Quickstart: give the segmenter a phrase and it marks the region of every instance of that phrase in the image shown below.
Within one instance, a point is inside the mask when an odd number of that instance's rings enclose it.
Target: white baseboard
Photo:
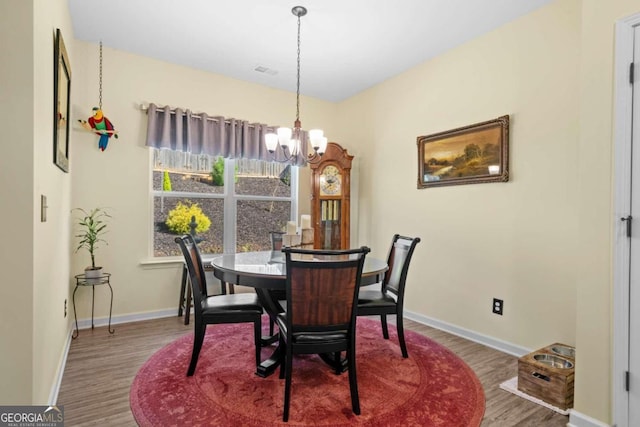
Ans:
[[[530,349],[516,345],[485,335],[461,327],[410,311],[404,311],[405,318],[415,321],[469,340],[517,357],[520,357],[534,351]]]
[[[569,422],[566,427],[610,427],[610,425],[597,420],[579,412],[571,408],[569,416]]]
[[[52,385],[49,395],[48,401],[48,405],[56,405],[62,379],[66,365],[67,358],[70,347],[71,341],[71,335],[72,330],[69,329],[65,343],[63,349],[63,354],[61,355],[60,364],[59,364],[54,383]]]
[[[71,321],[64,348],[64,353],[61,358],[61,362],[53,385],[49,395],[49,404],[54,405],[56,404],[65,368],[73,333],[75,329],[75,321]],[[155,319],[174,316],[177,316],[177,309],[167,309],[155,311],[117,316],[112,317],[111,324],[112,325]],[[95,318],[93,323],[95,327],[108,326],[109,322],[108,316],[101,318]],[[79,330],[91,328],[91,318],[87,319],[81,319],[77,322]]]
[[[166,309],[157,311],[137,313],[117,316],[113,316],[111,320],[111,325],[141,321],[167,317],[177,316],[177,309]],[[78,328],[81,330],[91,328],[91,318],[78,320]],[[108,316],[106,317],[94,318],[94,327],[108,326]],[[72,323],[72,328],[75,328],[75,323]]]

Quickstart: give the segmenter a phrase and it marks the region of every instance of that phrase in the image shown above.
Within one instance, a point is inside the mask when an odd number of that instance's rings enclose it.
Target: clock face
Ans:
[[[323,170],[320,176],[320,195],[341,195],[342,189],[342,177],[340,171],[336,167],[332,165],[327,165]]]

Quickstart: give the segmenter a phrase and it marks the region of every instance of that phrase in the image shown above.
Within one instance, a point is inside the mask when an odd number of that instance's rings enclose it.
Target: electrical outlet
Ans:
[[[65,299],[64,302],[64,316],[66,319],[67,315],[67,299]]]
[[[495,298],[493,300],[493,304],[492,311],[494,314],[503,315],[503,300]]]

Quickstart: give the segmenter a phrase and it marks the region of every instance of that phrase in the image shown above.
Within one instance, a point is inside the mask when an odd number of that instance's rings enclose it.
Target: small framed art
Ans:
[[[63,38],[60,29],[56,29],[54,48],[54,107],[53,162],[62,170],[68,173],[69,168],[69,164],[70,106],[71,69]]]

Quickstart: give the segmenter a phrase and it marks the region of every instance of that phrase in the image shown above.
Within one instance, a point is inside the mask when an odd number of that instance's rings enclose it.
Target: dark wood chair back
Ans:
[[[184,256],[190,281],[193,297],[194,313],[197,320],[201,314],[202,302],[208,297],[205,273],[200,253],[196,243],[191,235],[187,234],[180,237],[176,237],[175,240],[179,245]]]
[[[396,234],[393,237],[391,247],[388,255],[387,262],[389,269],[386,273],[383,282],[383,292],[388,292],[392,293],[398,298],[403,298],[407,275],[411,259],[416,246],[421,240],[419,237],[407,237]]]
[[[287,316],[291,326],[290,333],[294,334],[305,331],[322,331],[347,330],[355,320],[355,312],[354,308],[357,304],[357,292],[360,282],[365,255],[370,251],[367,247],[344,251],[298,250],[288,248],[282,249],[286,256],[287,280]]]

